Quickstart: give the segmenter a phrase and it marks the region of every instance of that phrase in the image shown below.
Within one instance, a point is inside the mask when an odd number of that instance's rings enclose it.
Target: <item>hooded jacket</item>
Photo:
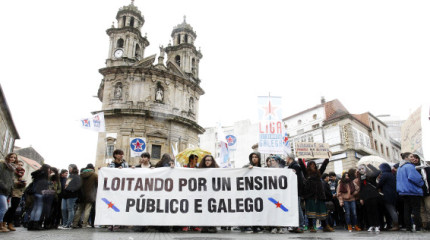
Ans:
[[[9,196],[11,193],[13,187],[14,181],[14,170],[8,167],[5,161],[3,160],[1,161],[0,162],[0,194],[2,195]]]
[[[384,163],[379,166],[379,169],[382,171],[377,188],[381,189],[381,190],[384,195],[383,197],[384,201],[384,202],[389,203],[395,205],[397,193],[396,192],[396,180],[394,175],[391,170],[391,168],[388,163]]]
[[[80,202],[83,203],[91,203],[95,202],[96,198],[98,179],[98,175],[91,169],[86,169],[80,174],[82,186],[81,189],[81,195]]]
[[[407,196],[423,196],[423,191],[422,187],[424,183],[424,182],[420,174],[416,170],[414,165],[408,161],[406,161],[402,160],[398,169],[397,174],[397,178],[396,189],[400,196],[406,195]]]

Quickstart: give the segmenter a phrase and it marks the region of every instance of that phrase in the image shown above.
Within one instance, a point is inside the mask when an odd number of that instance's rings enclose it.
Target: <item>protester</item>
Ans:
[[[116,149],[115,151],[114,149],[113,155],[114,159],[109,165],[110,168],[117,168],[121,169],[124,168],[128,168],[129,166],[127,162],[123,159],[124,152],[122,150],[118,149]]]
[[[261,154],[258,152],[252,152],[251,154],[250,152],[248,159],[249,159],[249,163],[246,164],[242,167],[251,169],[254,167],[261,167]],[[241,232],[252,233],[258,233],[263,231],[257,226],[247,227],[241,226],[239,228]]]
[[[109,165],[110,168],[116,168],[120,169],[127,168],[129,167],[128,163],[123,159],[124,152],[120,149],[116,149],[115,151],[114,149],[113,155],[114,159]],[[108,228],[109,231],[118,231],[120,228],[120,226],[114,225],[110,226]]]
[[[306,170],[303,171],[305,178],[304,193],[303,193],[306,204],[306,212],[308,219],[308,229],[315,234],[316,230],[314,226],[313,219],[319,219],[324,232],[332,232],[335,230],[329,226],[326,221],[327,215],[327,211],[325,203],[325,198],[326,200],[323,184],[321,178],[321,174],[323,174],[330,160],[326,158],[318,170],[315,162],[313,161],[308,162],[307,166],[305,169],[303,161],[299,161],[302,168]]]
[[[364,208],[360,203],[360,199],[359,195],[360,189],[360,179],[357,178],[357,169],[352,168],[348,170],[349,179],[350,178],[353,182],[354,186],[358,188],[358,192],[356,191],[354,195],[354,199],[356,207],[357,219],[357,224],[355,225],[353,230],[358,231],[362,231],[365,225],[364,214]]]
[[[21,160],[16,159],[14,163],[16,167],[14,174],[14,183],[12,193],[11,201],[11,205],[7,211],[4,217],[4,222],[8,223],[7,224],[7,229],[11,231],[17,231],[14,227],[14,218],[16,210],[18,207],[26,186],[26,181],[22,179],[25,172],[25,169],[23,168],[24,164]]]
[[[78,224],[83,212],[82,223],[82,228],[88,228],[88,221],[90,213],[92,206],[96,199],[97,188],[98,182],[98,176],[95,172],[94,165],[90,163],[86,167],[82,172],[80,176],[82,185],[80,192],[78,207],[74,216],[72,228],[78,228]]]
[[[298,199],[299,221],[299,225],[297,228],[293,228],[290,232],[299,233],[304,233],[303,228],[305,224],[303,211],[301,206],[301,202],[303,195],[303,190],[304,184],[303,186],[304,180],[304,175],[302,171],[302,169],[295,159],[295,157],[293,153],[288,153],[286,159],[286,166],[288,169],[292,169],[295,173],[297,177],[297,181]]]
[[[275,155],[274,157],[273,155],[269,161],[270,168],[281,168],[280,161],[281,163],[281,159],[280,157]],[[285,233],[282,227],[271,227],[271,233],[274,234],[278,233],[279,234],[283,234]]]
[[[355,200],[355,196],[359,191],[360,189],[349,176],[349,172],[344,172],[340,181],[339,181],[336,195],[337,195],[339,201],[339,205],[344,208],[345,214],[345,218],[347,226],[348,231],[352,233],[352,226],[358,229],[357,223],[356,204]]]
[[[193,154],[192,153],[189,157],[189,160],[187,165],[184,165],[184,167],[189,168],[196,168],[197,166],[198,158],[199,157]]]
[[[59,227],[59,229],[69,229],[71,228],[74,216],[74,210],[75,204],[78,198],[81,185],[81,180],[78,174],[79,170],[75,164],[70,164],[68,168],[69,172],[69,176],[66,182],[64,190],[62,202],[62,208],[63,226]]]
[[[160,161],[155,165],[155,168],[164,167],[172,167],[170,163],[172,159],[171,158],[169,154],[165,153],[162,157]]]
[[[360,194],[359,192],[360,200],[360,204],[365,207],[365,212],[368,221],[369,227],[368,231],[370,232],[374,231],[375,232],[380,232],[380,221],[379,223],[380,216],[378,207],[380,200],[381,202],[380,196],[381,197],[377,189],[376,178],[379,174],[380,171],[375,168],[371,165],[366,166],[364,165],[358,165],[358,176],[360,179]]]
[[[421,201],[420,213],[422,221],[423,229],[429,231],[430,231],[430,167],[420,165],[420,161],[421,161],[420,157],[416,154],[414,154],[414,159],[413,164],[416,165],[416,169],[418,170],[422,177],[424,182],[422,189],[423,189],[423,197]]]
[[[421,223],[420,211],[421,199],[423,195],[423,191],[422,186],[425,184],[420,174],[416,171],[415,167],[411,162],[414,158],[413,153],[407,152],[401,155],[403,159],[400,164],[397,173],[397,178],[396,187],[397,191],[404,201],[404,220],[405,226],[407,231],[413,231],[412,227],[411,218],[411,214],[413,215],[414,223],[416,226],[416,231],[421,231],[422,224]]]
[[[151,168],[153,167],[150,161],[150,154],[147,152],[145,152],[141,154],[141,158],[139,164],[134,167],[136,168]]]
[[[44,163],[41,168],[35,171],[31,174],[33,179],[32,191],[34,198],[34,202],[30,217],[30,221],[28,225],[28,230],[41,230],[43,229],[41,225],[43,219],[41,219],[42,214],[44,206],[44,196],[43,195],[45,191],[49,189],[49,177],[51,173],[50,166]],[[46,204],[53,204],[48,202]]]
[[[44,205],[42,215],[43,220],[44,218],[44,229],[49,229],[58,227],[57,223],[55,223],[55,219],[59,213],[57,213],[58,195],[61,191],[61,182],[60,184],[58,169],[51,167],[50,172],[48,183],[48,189],[43,191],[43,201]]]
[[[17,159],[17,154],[13,153],[6,154],[5,160],[0,161],[0,232],[9,232],[9,230],[6,226],[6,222],[3,222],[3,219],[8,209],[8,205],[7,200],[8,197],[11,193],[13,188],[14,182],[15,163]]]
[[[329,183],[332,194],[333,201],[335,209],[334,211],[335,221],[336,226],[340,226],[344,224],[345,222],[344,214],[343,209],[340,205],[337,196],[337,192],[338,184],[339,180],[335,172],[329,172]]]
[[[384,163],[379,166],[381,173],[377,187],[380,189],[383,194],[383,199],[384,205],[390,216],[392,221],[392,227],[388,230],[393,231],[399,231],[399,226],[398,217],[395,206],[396,206],[396,201],[397,197],[396,190],[396,180],[392,172],[391,168],[388,163]]]
[[[207,155],[203,157],[199,164],[199,168],[219,168],[219,167],[214,158],[212,155]],[[217,228],[215,227],[202,227],[201,229],[201,233],[215,233],[217,232]]]

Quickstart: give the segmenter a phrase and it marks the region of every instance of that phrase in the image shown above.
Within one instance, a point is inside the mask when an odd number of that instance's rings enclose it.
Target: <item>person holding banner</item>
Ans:
[[[139,164],[134,167],[136,168],[153,168],[153,167],[150,161],[150,154],[147,152],[145,152],[141,154],[140,164],[139,162]]]
[[[305,177],[304,192],[304,196],[306,204],[306,213],[308,217],[308,228],[312,233],[316,233],[316,230],[314,226],[313,219],[319,219],[323,228],[323,232],[332,232],[335,230],[329,226],[326,221],[327,215],[327,211],[325,203],[326,198],[323,183],[321,179],[321,176],[324,172],[329,162],[329,159],[325,159],[323,163],[319,169],[317,167],[315,162],[313,161],[308,162],[307,166],[303,172]],[[304,168],[304,163],[300,160],[300,164],[303,170]]]
[[[269,160],[270,164],[270,168],[283,168],[283,166],[281,164],[281,158],[279,156],[275,155]],[[279,234],[284,234],[283,228],[279,227],[272,227],[271,229],[271,233],[274,234],[278,233]]]
[[[290,169],[293,169],[297,177],[298,202],[299,206],[298,208],[299,210],[299,227],[295,228],[289,232],[299,233],[303,233],[303,227],[305,224],[303,210],[301,206],[301,201],[303,196],[304,176],[302,169],[295,159],[295,158],[294,154],[290,152],[290,153],[287,154],[286,163],[286,167]]]
[[[212,155],[207,155],[203,157],[199,164],[199,167],[197,168],[203,168],[201,169],[208,168],[219,168],[218,164],[217,164]],[[201,233],[215,233],[217,232],[217,228],[215,227],[202,227],[201,229]]]
[[[127,162],[123,159],[124,152],[120,149],[116,149],[113,153],[114,160],[110,163],[108,167],[112,168],[116,168],[120,169],[127,168],[129,167]],[[120,226],[113,225],[108,227],[108,230],[113,231],[118,231],[120,227]]]
[[[249,156],[249,163],[243,166],[243,168],[247,168],[251,169],[254,167],[261,167],[261,156],[260,152],[252,152]],[[252,226],[252,228],[246,227],[240,227],[241,231],[241,232],[252,233],[262,233],[262,231],[259,227],[255,226]]]
[[[114,160],[109,164],[109,167],[112,168],[117,168],[121,169],[123,168],[127,168],[129,167],[127,162],[123,159],[124,152],[122,150],[118,149],[116,149],[113,153]]]

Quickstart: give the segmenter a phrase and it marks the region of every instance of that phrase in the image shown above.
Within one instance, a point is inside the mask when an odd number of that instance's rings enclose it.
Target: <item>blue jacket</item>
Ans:
[[[379,166],[380,171],[382,172],[379,180],[378,187],[382,190],[384,202],[386,202],[395,205],[397,193],[396,192],[396,179],[394,175],[391,170],[391,168],[388,163],[384,163]]]
[[[412,163],[408,162],[402,162],[397,172],[397,179],[396,188],[399,195],[418,196],[423,196],[423,192],[422,187],[424,183],[424,182],[421,176],[417,171]]]

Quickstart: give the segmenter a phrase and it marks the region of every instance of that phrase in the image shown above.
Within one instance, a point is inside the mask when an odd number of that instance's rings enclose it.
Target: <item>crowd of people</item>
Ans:
[[[402,153],[402,161],[392,166],[385,162],[379,166],[367,165],[360,165],[355,169],[350,169],[337,176],[334,172],[324,173],[330,160],[326,159],[319,165],[314,161],[296,160],[294,154],[288,154],[283,160],[280,156],[272,155],[263,162],[260,153],[254,152],[249,155],[249,163],[243,167],[251,169],[255,167],[284,168],[292,169],[297,176],[299,226],[289,227],[288,231],[295,233],[311,232],[315,233],[320,229],[324,232],[332,232],[336,229],[345,229],[351,232],[366,229],[370,232],[391,231],[398,231],[403,228],[408,231],[430,231],[430,167],[421,165],[419,156],[411,153]],[[29,230],[85,228],[94,226],[96,197],[99,180],[92,163],[79,170],[75,164],[70,164],[68,168],[60,170],[44,163],[38,170],[31,173],[32,182],[28,184],[23,178],[25,171],[16,153],[10,153],[0,163],[0,232],[16,231],[15,226],[21,224]],[[107,167],[114,168],[144,168],[175,167],[175,162],[169,154],[164,154],[156,164],[152,165],[149,152],[142,153],[139,165],[130,166],[124,158],[124,152],[118,149],[113,152],[114,159]],[[190,155],[186,168],[215,168],[219,167],[212,155],[206,155],[199,160],[198,156]],[[164,227],[153,227],[159,231],[200,231],[204,233],[217,233],[217,227],[181,226]],[[241,232],[256,233],[267,231],[273,233],[285,233],[285,228],[278,226],[267,227],[263,226],[237,227]],[[122,226],[103,226],[112,231],[117,231]],[[136,228],[142,231],[148,230],[148,226]],[[220,229],[229,230],[233,228],[225,226]]]

